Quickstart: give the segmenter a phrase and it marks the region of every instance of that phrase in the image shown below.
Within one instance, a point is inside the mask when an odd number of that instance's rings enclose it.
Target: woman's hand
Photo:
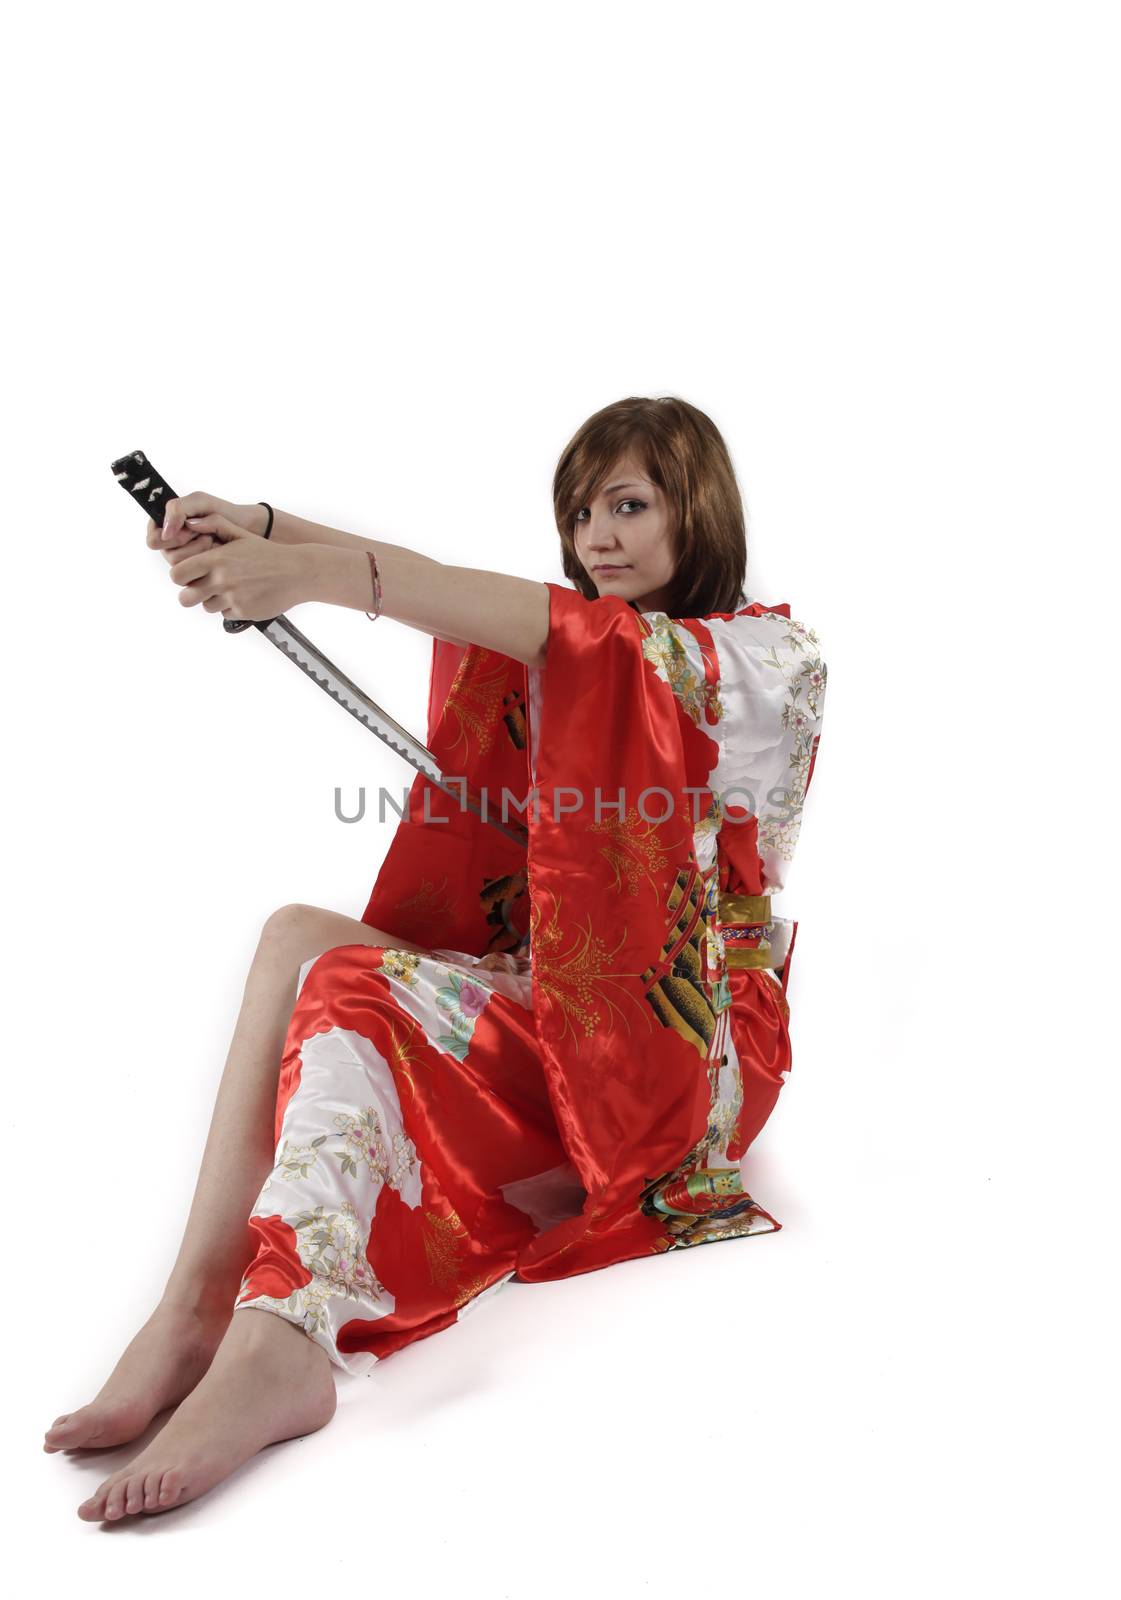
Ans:
[[[188,518],[196,518],[210,514],[218,514],[250,533],[263,536],[269,515],[265,506],[236,504],[201,490],[166,502],[162,528],[149,518],[147,529],[147,543],[150,548],[160,549],[166,554],[169,550],[180,549],[192,539],[192,532],[186,525]]]
[[[511,952],[491,952],[477,961],[476,966],[490,970],[500,970],[509,972],[516,971],[516,965]]]
[[[271,619],[311,596],[311,565],[316,547],[307,545],[275,545],[220,512],[190,515],[182,524],[188,541],[168,553],[171,564],[168,576],[181,587],[180,604],[201,605],[209,612],[220,612],[226,619],[254,621]],[[248,508],[232,507],[235,512]]]
[[[185,557],[199,554],[212,548],[219,540],[212,534],[196,534],[186,524],[186,518],[218,513],[247,531],[262,536],[267,525],[267,509],[262,506],[238,505],[202,491],[166,502],[163,527],[150,518],[147,525],[147,546],[159,550],[172,566]]]

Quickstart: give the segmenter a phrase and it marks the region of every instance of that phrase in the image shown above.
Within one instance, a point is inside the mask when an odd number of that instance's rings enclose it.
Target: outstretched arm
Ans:
[[[282,515],[277,518],[282,536],[266,543],[242,522],[235,523],[217,510],[187,517],[183,527],[194,537],[175,553],[169,576],[182,587],[181,602],[240,619],[266,619],[307,600],[370,611],[374,602],[369,551],[376,555],[381,585],[381,611],[396,620],[457,644],[474,643],[536,667],[544,666],[549,630],[549,591],[546,584],[491,571],[442,563],[402,547],[346,534]],[[308,531],[332,536],[331,542],[308,542]],[[205,534],[221,542],[209,545]]]
[[[382,613],[435,636],[454,638],[492,649],[535,668],[544,665],[549,628],[549,593],[546,584],[484,569],[455,566],[426,559],[416,561],[413,552],[382,544],[375,549],[382,592]],[[317,544],[307,546],[308,592],[305,598],[362,610],[373,609],[370,563],[366,551]]]
[[[372,550],[380,562],[384,554],[395,554],[431,566],[436,564],[433,558],[399,545],[364,537],[308,520],[277,508],[274,512],[270,538],[274,543],[327,545],[349,550]],[[263,534],[268,524],[268,510],[264,505],[245,506],[245,523],[256,533]],[[454,645],[464,646],[470,642],[446,631],[428,628],[431,635]]]

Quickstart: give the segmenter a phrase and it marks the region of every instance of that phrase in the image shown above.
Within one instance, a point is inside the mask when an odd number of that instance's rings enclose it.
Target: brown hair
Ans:
[[[666,494],[675,528],[676,565],[663,609],[669,616],[694,616],[733,611],[743,604],[747,553],[744,511],[730,456],[719,430],[705,413],[677,397],[627,397],[603,408],[584,421],[562,452],[553,478],[554,513],[561,540],[563,572],[586,599],[598,599],[598,589],[575,553],[575,515],[592,498],[621,457],[632,452],[648,478]]]

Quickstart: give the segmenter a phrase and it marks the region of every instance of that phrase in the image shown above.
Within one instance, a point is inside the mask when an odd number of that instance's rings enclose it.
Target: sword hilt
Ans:
[[[152,466],[144,452],[136,451],[117,459],[110,464],[115,477],[137,503],[159,526],[163,527],[164,511],[167,503],[176,496],[167,483]],[[239,632],[251,626],[266,627],[271,620],[223,619],[224,630],[231,633]]]
[[[250,626],[258,629],[320,687],[440,789],[515,842],[524,846],[528,844],[528,830],[523,823],[506,826],[487,814],[477,794],[465,783],[462,795],[444,778],[435,756],[375,703],[314,645],[283,614],[269,619],[222,619],[226,631],[239,632]],[[116,459],[111,465],[115,477],[143,510],[162,528],[166,504],[176,497],[141,450]]]

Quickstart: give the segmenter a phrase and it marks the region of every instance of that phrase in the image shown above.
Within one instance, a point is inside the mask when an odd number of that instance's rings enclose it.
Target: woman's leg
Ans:
[[[209,1365],[229,1323],[241,1276],[257,1249],[246,1220],[274,1160],[274,1119],[279,1067],[301,964],[310,958],[341,945],[361,943],[420,949],[410,942],[338,913],[305,905],[288,905],[273,913],[265,923],[245,985],[242,1003],[223,1073],[184,1236],[158,1307],[129,1345],[95,1400],[74,1413],[64,1415],[47,1431],[44,1448],[49,1451],[78,1446],[105,1447],[135,1438],[158,1411],[176,1403],[194,1388]]]
[[[125,1467],[111,1473],[77,1511],[86,1522],[164,1510],[204,1494],[267,1444],[322,1428],[338,1407],[332,1364],[359,1373],[394,1350],[449,1326],[512,1276],[521,1249],[556,1211],[563,1148],[554,1120],[533,1020],[528,972],[487,970],[451,951],[410,954],[353,940],[311,964],[288,1022],[274,1113],[280,1146],[250,1214],[259,1247],[211,1365],[160,1430]]]
[[[292,905],[273,913],[265,924],[246,984],[242,1005],[218,1095],[192,1206],[177,1258],[164,1291],[164,1299],[198,1310],[218,1310],[227,1322],[246,1266],[256,1253],[256,1239],[248,1225],[248,1215],[274,1162],[274,1121],[278,1075],[288,1023],[295,1002],[298,973],[302,962],[335,947],[348,944],[391,945],[414,950],[420,947],[344,915],[312,906]]]

